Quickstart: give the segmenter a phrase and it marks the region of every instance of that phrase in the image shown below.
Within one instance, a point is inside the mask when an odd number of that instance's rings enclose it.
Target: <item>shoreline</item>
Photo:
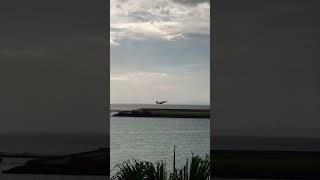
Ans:
[[[37,158],[29,160],[23,165],[13,167],[7,170],[2,171],[3,174],[45,174],[68,175],[79,175],[102,176],[110,176],[110,164],[108,163],[110,159],[109,155],[110,153],[110,148],[101,148],[96,150],[85,152],[76,153],[55,157],[54,156],[48,157],[49,155],[46,157]],[[26,156],[22,158],[30,158]],[[14,158],[13,155],[9,157]]]
[[[270,151],[256,150],[210,150],[210,159],[212,167],[210,171],[211,177],[218,178],[247,178],[270,179],[274,178],[287,179],[312,179],[320,177],[320,151],[280,151],[274,150]],[[49,174],[72,175],[110,176],[110,164],[108,163],[109,158],[110,148],[102,148],[96,150],[85,152],[70,154],[61,157],[39,158],[28,160],[24,165],[11,168],[11,169],[1,172],[7,174]]]
[[[117,113],[112,115],[112,116],[119,117],[148,117],[167,118],[192,118],[209,119],[210,117],[210,109],[165,109],[147,108],[143,108],[139,109],[133,110],[128,110],[118,111]]]
[[[210,152],[211,162],[213,162],[213,168],[211,168],[211,177],[224,178],[247,178],[270,179],[278,178],[283,179],[312,179],[320,177],[320,151],[271,151],[249,150],[211,150]]]

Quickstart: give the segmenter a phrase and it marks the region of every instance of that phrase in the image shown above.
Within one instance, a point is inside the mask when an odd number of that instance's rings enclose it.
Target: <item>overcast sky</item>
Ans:
[[[128,0],[111,0],[110,19],[111,71],[111,103],[154,103],[155,100],[167,100],[173,104],[209,104],[210,90],[210,14],[210,5],[209,1],[184,0]]]
[[[215,50],[214,64],[215,68],[215,116],[212,125],[212,133],[229,132],[226,134],[282,136],[305,136],[320,137],[320,73],[319,61],[320,23],[320,2],[315,0],[216,0],[214,4],[215,17],[216,23],[214,24]]]
[[[107,56],[106,52],[108,43],[105,38],[107,28],[106,19],[107,13],[105,1],[87,0],[50,0],[46,1],[40,0],[2,0],[0,4],[0,100],[0,133],[5,132],[28,131],[57,132],[106,132],[105,106],[106,86],[106,66]]]

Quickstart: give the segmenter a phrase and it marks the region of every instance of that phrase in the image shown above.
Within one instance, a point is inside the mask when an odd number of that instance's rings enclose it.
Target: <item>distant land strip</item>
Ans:
[[[150,117],[169,118],[203,118],[207,119],[210,118],[210,109],[160,109],[144,108],[140,108],[142,109],[133,110],[125,111],[127,110],[121,111],[119,111],[115,114],[112,116],[132,117]]]

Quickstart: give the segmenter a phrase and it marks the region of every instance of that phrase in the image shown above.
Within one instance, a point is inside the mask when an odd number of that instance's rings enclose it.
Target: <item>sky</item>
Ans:
[[[214,78],[215,84],[214,92],[215,100],[214,104],[215,114],[211,129],[213,135],[225,134],[232,135],[267,136],[277,136],[320,137],[320,103],[320,72],[319,63],[320,55],[319,51],[320,33],[320,12],[318,8],[320,4],[318,0],[258,0],[216,0],[213,6],[215,13],[215,24],[213,24],[214,48]]]
[[[117,103],[152,104],[157,100],[167,100],[172,104],[209,104],[210,100],[210,1],[201,0],[110,0],[110,52],[111,62],[110,72],[110,103]]]
[[[107,29],[106,19],[107,13],[105,1],[80,0],[50,0],[46,1],[38,0],[2,0],[0,7],[0,90],[0,133],[9,132],[66,132],[70,133],[89,132],[105,133],[108,128],[105,116],[106,90],[106,66],[107,56],[106,51],[108,43],[105,37]]]

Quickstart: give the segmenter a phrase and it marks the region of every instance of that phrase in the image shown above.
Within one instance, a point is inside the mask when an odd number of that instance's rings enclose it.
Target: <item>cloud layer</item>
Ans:
[[[111,22],[110,29],[110,45],[119,45],[120,41],[126,39],[134,40],[153,39],[169,40],[170,41],[186,37],[189,34],[209,34],[210,30],[210,3],[207,1],[189,1],[167,0],[152,0],[154,1],[146,0],[110,0],[111,7],[110,18]]]

